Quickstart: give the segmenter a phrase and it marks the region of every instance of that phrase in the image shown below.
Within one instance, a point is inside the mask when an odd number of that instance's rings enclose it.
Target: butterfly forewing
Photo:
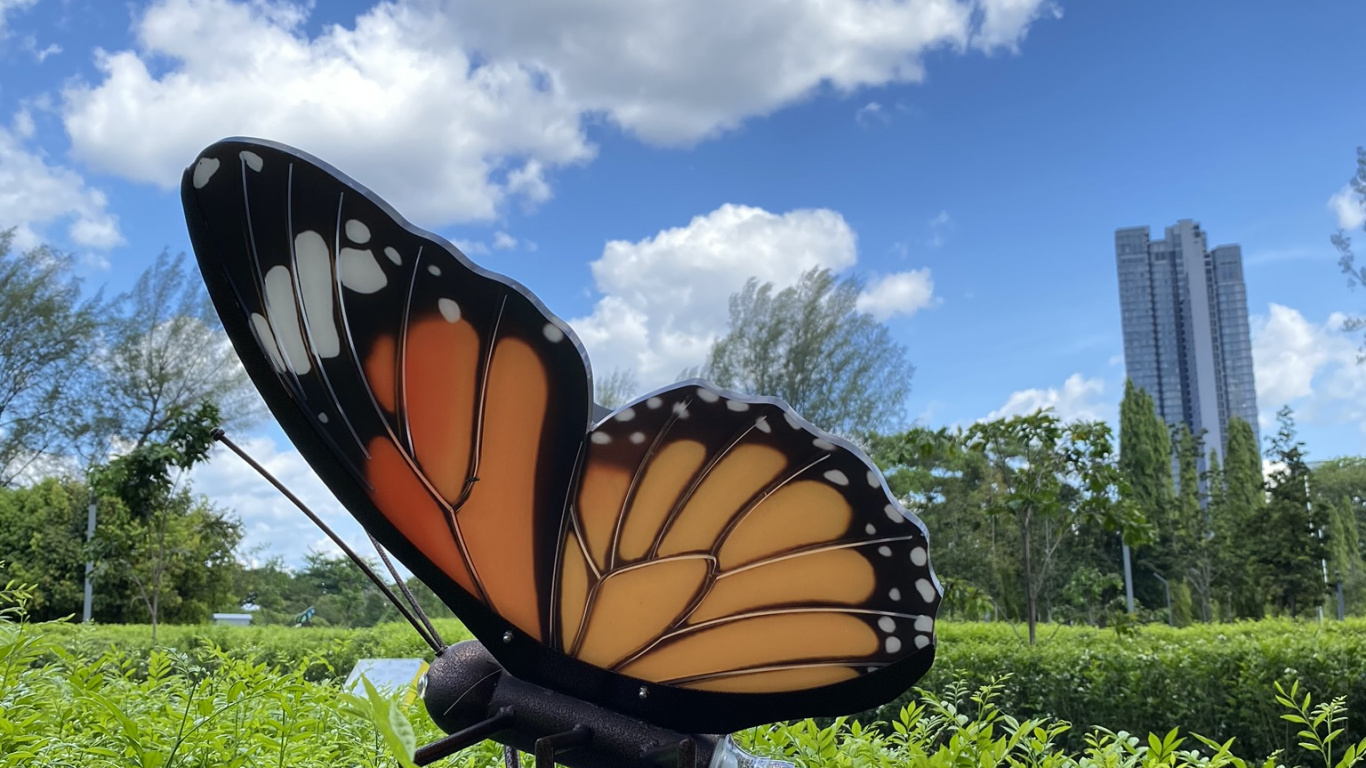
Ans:
[[[780,401],[727,394],[701,382],[683,382],[612,413],[591,429],[588,363],[573,333],[520,285],[474,265],[445,240],[409,225],[380,199],[318,160],[280,144],[243,139],[213,144],[185,171],[181,193],[194,248],[210,293],[240,357],[277,418],[313,468],[364,527],[438,594],[510,672],[537,684],[678,730],[720,733],[779,719],[838,714],[878,705],[901,693],[928,668],[934,654],[933,617],[941,594],[927,560],[925,529],[892,498],[872,465],[854,446],[809,426]]]
[[[363,524],[423,578],[448,579],[487,608],[486,632],[502,634],[506,620],[531,637],[541,638],[560,517],[588,417],[588,378],[583,356],[570,332],[519,286],[473,266],[451,246],[417,230],[334,170],[298,152],[259,142],[224,141],[207,149],[186,173],[183,196],[195,250],[217,306],[248,369],[292,439]]]
[[[555,639],[567,653],[594,665],[642,680],[702,690],[770,693],[814,688],[850,680],[915,654],[931,644],[939,590],[928,565],[926,534],[889,495],[875,469],[845,443],[808,425],[779,403],[720,392],[695,380],[642,399],[610,416],[591,431],[562,549]]]

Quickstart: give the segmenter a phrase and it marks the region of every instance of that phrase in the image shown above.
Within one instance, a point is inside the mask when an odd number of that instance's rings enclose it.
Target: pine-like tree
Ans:
[[[1268,501],[1264,536],[1259,537],[1259,555],[1268,577],[1268,595],[1274,608],[1293,617],[1322,604],[1327,588],[1324,571],[1328,553],[1325,537],[1328,522],[1309,501],[1309,469],[1305,459],[1304,444],[1298,440],[1291,409],[1284,405],[1277,414],[1279,428],[1266,455],[1277,466],[1268,479]]]

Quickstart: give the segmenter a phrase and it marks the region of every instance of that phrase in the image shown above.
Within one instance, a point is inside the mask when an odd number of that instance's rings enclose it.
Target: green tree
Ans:
[[[1147,572],[1155,572],[1172,581],[1181,581],[1185,563],[1180,558],[1172,478],[1172,446],[1168,426],[1158,415],[1151,395],[1127,379],[1120,407],[1119,466],[1127,481],[1132,498],[1156,532],[1154,544],[1135,553],[1134,564],[1138,583],[1152,582]],[[1144,603],[1153,604],[1153,596],[1148,596]]]
[[[1353,287],[1366,287],[1366,266],[1359,266],[1356,261],[1351,238],[1339,229],[1330,239],[1339,252],[1339,265],[1342,272],[1347,278],[1349,285]],[[1366,205],[1366,148],[1357,147],[1357,170],[1350,183],[1357,198],[1356,203],[1360,205]],[[1347,318],[1344,322],[1344,331],[1353,332],[1366,328],[1366,316],[1357,315]],[[1366,344],[1363,344],[1363,354],[1359,359],[1366,360]],[[1366,231],[1366,223],[1362,228]]]
[[[136,586],[136,594],[148,611],[155,642],[162,601],[178,563],[183,566],[206,554],[193,540],[205,521],[203,510],[197,510],[186,490],[176,488],[177,470],[184,471],[207,459],[213,441],[211,433],[219,418],[216,406],[207,402],[191,413],[175,411],[165,440],[145,442],[91,473],[106,519],[97,534],[100,559],[114,566]],[[224,520],[219,533],[231,537],[233,524]],[[229,557],[241,535],[239,525],[227,553]]]
[[[1127,485],[1115,459],[1110,430],[1105,423],[1081,421],[1065,423],[1049,411],[974,424],[966,433],[967,446],[985,455],[990,471],[986,481],[987,513],[1011,521],[1020,533],[1022,584],[1025,595],[1029,642],[1034,644],[1039,613],[1039,597],[1050,576],[1060,545],[1082,528],[1097,525],[1111,531],[1120,530],[1131,545],[1142,543],[1151,535],[1138,507],[1128,497]]]
[[[89,360],[95,348],[101,309],[99,296],[82,301],[80,282],[71,275],[71,258],[44,246],[21,254],[12,253],[13,230],[0,231],[0,487],[8,486],[21,474],[45,460],[62,457],[83,429],[79,406],[89,395],[84,386],[89,378]]]
[[[1259,537],[1261,562],[1268,575],[1269,588],[1267,594],[1275,608],[1292,616],[1321,604],[1326,592],[1324,566],[1329,552],[1323,537],[1328,523],[1321,510],[1310,503],[1309,470],[1305,460],[1304,445],[1298,440],[1292,410],[1284,405],[1277,414],[1278,428],[1267,454],[1277,466],[1268,479],[1268,503],[1265,523],[1259,527],[1265,532]]]
[[[118,297],[106,332],[102,392],[91,418],[98,440],[91,450],[98,457],[117,440],[131,442],[136,449],[171,432],[178,416],[209,402],[216,408],[224,427],[249,425],[263,414],[261,403],[222,328],[221,323],[197,274],[189,267],[183,253],[173,258],[164,252],[140,276],[132,290]]]
[[[1183,423],[1171,431],[1177,458],[1178,485],[1175,509],[1177,517],[1176,538],[1178,556],[1184,568],[1185,579],[1198,605],[1201,621],[1208,622],[1213,620],[1213,594],[1216,560],[1216,554],[1210,522],[1212,502],[1201,490],[1198,460],[1203,452],[1203,436],[1193,435],[1187,424]],[[1219,465],[1217,453],[1212,453],[1209,458],[1206,488],[1222,483],[1222,471]]]
[[[1330,575],[1342,591],[1347,610],[1355,616],[1366,612],[1366,565],[1362,564],[1366,556],[1366,541],[1361,537],[1366,528],[1366,457],[1340,457],[1315,464],[1312,470],[1310,481],[1312,503],[1326,507],[1330,521]]]
[[[1216,539],[1216,587],[1223,600],[1222,615],[1226,618],[1261,618],[1264,614],[1270,577],[1259,557],[1259,533],[1264,530],[1265,487],[1260,455],[1251,426],[1240,418],[1230,418],[1217,504],[1211,507],[1212,526]]]
[[[38,621],[52,620],[78,613],[83,605],[84,547],[87,489],[83,484],[69,480],[48,478],[28,486],[8,489],[0,488],[0,562],[5,564],[3,582],[11,578],[34,587],[34,598],[29,607],[31,618]]]
[[[795,285],[775,293],[773,284],[751,278],[742,290],[731,297],[729,331],[713,345],[704,374],[719,386],[743,392],[780,397],[812,423],[837,433],[856,435],[900,426],[914,368],[907,361],[905,347],[893,340],[886,327],[856,307],[863,285],[855,278],[837,279],[826,269],[814,269],[805,273]]]
[[[608,376],[595,381],[595,401],[603,407],[614,410],[632,399],[638,392],[638,386],[633,372],[628,369],[615,368]]]

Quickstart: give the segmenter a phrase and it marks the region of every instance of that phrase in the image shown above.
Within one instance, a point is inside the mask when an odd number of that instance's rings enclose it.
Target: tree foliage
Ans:
[[[713,345],[704,374],[720,386],[747,393],[780,397],[814,425],[847,435],[899,427],[914,368],[907,362],[906,348],[893,340],[887,328],[856,306],[863,285],[855,278],[837,279],[826,269],[814,269],[805,273],[795,285],[776,292],[773,285],[750,278],[743,290],[731,297],[729,331]]]
[[[80,282],[72,276],[70,258],[44,246],[21,254],[12,253],[13,231],[0,231],[0,487],[10,485],[25,470],[47,459],[62,456],[86,427],[74,416],[88,393],[83,385],[90,379],[88,362],[95,347],[102,304],[99,295],[82,301]]]
[[[94,419],[101,436],[131,441],[136,448],[171,431],[177,415],[209,402],[215,406],[224,426],[245,426],[262,416],[261,403],[224,332],[199,276],[189,267],[184,254],[172,257],[164,251],[151,266],[141,274],[132,290],[118,297],[105,334],[107,351],[101,362],[105,376]]]
[[[1330,239],[1339,252],[1339,265],[1342,272],[1346,277],[1350,286],[1366,288],[1366,265],[1358,265],[1352,245],[1352,238],[1340,229]],[[1366,148],[1357,147],[1357,170],[1350,182],[1351,187],[1357,198],[1355,202],[1359,205],[1366,205]],[[1353,332],[1366,328],[1366,316],[1357,315],[1347,318],[1344,322],[1344,331]],[[1366,343],[1364,343],[1361,360],[1366,361]],[[1362,228],[1366,232],[1366,222]]]
[[[1276,466],[1267,481],[1268,501],[1265,521],[1261,527],[1266,533],[1259,537],[1261,566],[1267,576],[1267,597],[1275,610],[1293,617],[1320,605],[1326,593],[1324,566],[1328,553],[1324,536],[1328,528],[1328,521],[1323,514],[1325,508],[1310,504],[1309,469],[1306,462],[1303,443],[1298,440],[1292,410],[1286,405],[1277,413],[1278,431],[1271,441],[1267,456]]]
[[[1081,528],[1099,525],[1108,531],[1119,531],[1132,544],[1141,543],[1150,535],[1140,509],[1128,498],[1129,490],[1115,459],[1110,430],[1103,422],[1076,421],[1068,424],[1046,410],[1031,414],[975,424],[965,434],[966,446],[981,453],[988,462],[986,513],[1011,521],[1021,534],[1021,563],[1030,643],[1036,642],[1039,598],[1057,561],[1061,544]]]

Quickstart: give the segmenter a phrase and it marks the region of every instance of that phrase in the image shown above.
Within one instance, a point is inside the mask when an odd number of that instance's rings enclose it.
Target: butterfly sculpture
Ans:
[[[687,733],[723,733],[776,720],[848,713],[879,705],[901,694],[929,668],[934,654],[934,615],[942,594],[928,561],[926,529],[890,493],[877,469],[857,447],[808,423],[778,399],[729,393],[697,379],[674,384],[608,413],[593,404],[588,360],[572,329],[520,284],[478,266],[447,241],[408,223],[384,201],[338,171],[301,151],[259,139],[229,139],[207,147],[183,174],[182,204],[201,271],[233,344],[273,414],[313,468],[362,526],[451,607],[500,667],[516,679],[647,725]]]

